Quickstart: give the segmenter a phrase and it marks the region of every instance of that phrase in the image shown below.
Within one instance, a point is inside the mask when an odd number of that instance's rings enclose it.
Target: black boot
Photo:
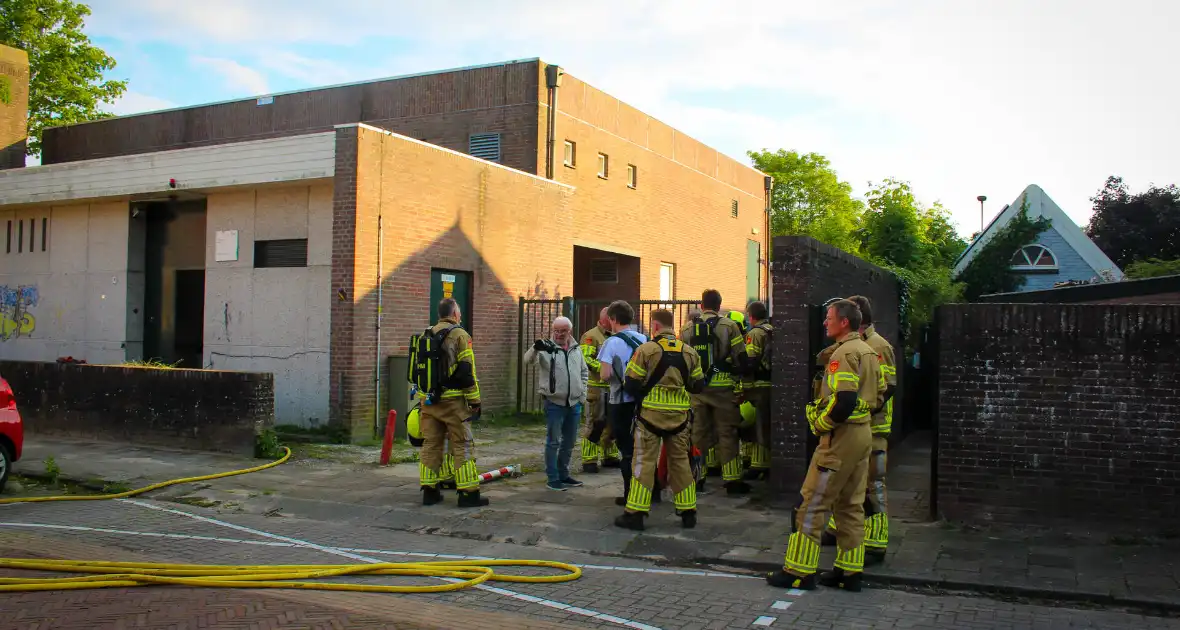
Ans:
[[[630,477],[624,475],[623,480],[624,490],[622,496],[616,498],[615,502],[617,506],[626,506],[629,491],[630,483]]]
[[[457,487],[455,480],[451,478],[451,480],[442,481],[438,484],[441,489],[452,490],[456,489]]]
[[[422,501],[423,505],[433,505],[443,501],[443,496],[441,492],[437,487],[429,486],[423,486],[422,488],[423,495],[423,499]]]
[[[814,574],[803,577],[796,576],[781,569],[767,575],[767,582],[771,585],[780,588],[791,588],[803,590],[814,590],[816,587],[816,577]]]
[[[835,568],[831,571],[822,573],[819,578],[819,583],[825,586],[836,588],[853,592],[860,592],[862,585],[862,572],[846,573],[842,568]]]
[[[873,566],[881,564],[885,561],[886,553],[886,549],[866,548],[864,563],[864,567]]]
[[[743,480],[748,481],[758,481],[766,479],[768,476],[768,471],[764,469],[757,469],[751,468],[744,473]]]
[[[696,483],[696,490],[699,494],[704,491],[706,486],[706,478],[700,478]]]
[[[593,474],[597,474],[599,471],[599,465],[595,462],[583,462],[582,469],[583,473]]]
[[[821,547],[833,547],[837,545],[837,538],[835,534],[825,530],[821,536]]]
[[[697,520],[696,517],[697,514],[695,509],[693,510],[686,510],[678,513],[682,520],[682,528],[689,529],[695,528]]]
[[[706,470],[706,477],[719,477],[722,475],[722,471],[721,467],[708,467]]]
[[[636,512],[624,512],[621,516],[617,517],[614,523],[617,527],[640,531],[644,531],[644,514]]]
[[[652,490],[651,495],[651,502],[653,505],[657,504],[662,503],[661,491],[661,487],[658,481],[656,481]]]
[[[743,481],[731,481],[724,484],[728,495],[733,496],[750,494],[752,487]]]
[[[481,498],[479,489],[474,491],[463,491],[458,493],[458,507],[463,508],[480,507],[489,505],[490,501],[486,498]]]
[[[750,468],[752,464],[752,460],[749,458],[743,458],[742,460],[742,464],[744,469],[748,469]]]

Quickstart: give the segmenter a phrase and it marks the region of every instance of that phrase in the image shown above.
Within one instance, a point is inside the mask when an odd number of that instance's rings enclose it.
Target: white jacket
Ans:
[[[539,351],[531,346],[524,356],[525,365],[535,365],[536,371],[537,393],[556,405],[572,407],[577,404],[586,402],[588,389],[589,369],[582,354],[580,346],[572,339],[573,343],[567,351],[557,347],[557,352]]]

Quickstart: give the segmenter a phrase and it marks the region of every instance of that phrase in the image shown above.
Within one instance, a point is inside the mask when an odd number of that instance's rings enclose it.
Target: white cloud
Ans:
[[[172,108],[177,107],[177,104],[166,99],[136,92],[129,91],[109,106],[108,110],[112,113],[119,116]]]
[[[89,31],[130,41],[198,42],[234,52],[236,62],[220,58],[222,75],[254,93],[266,92],[263,77],[238,62],[248,62],[312,85],[537,55],[737,158],[748,149],[783,147],[826,154],[843,177],[863,192],[866,182],[892,176],[910,180],[923,200],[947,203],[965,234],[979,228],[977,194],[987,194],[989,217],[1030,183],[1038,183],[1079,223],[1090,215],[1089,198],[1110,174],[1122,174],[1133,188],[1175,181],[1180,170],[1180,118],[1172,113],[1180,87],[1170,79],[1180,43],[1169,30],[1180,16],[1180,3],[1128,0],[1115,11],[1099,0],[846,0],[835,4],[756,0],[730,5],[703,0],[600,0],[594,3],[555,3],[550,0],[516,0],[508,12],[502,5],[471,0],[435,0],[429,3],[341,0],[328,4],[299,0],[205,0],[196,4],[161,0],[110,0],[96,7]],[[388,59],[325,59],[301,50],[301,46],[348,46],[361,42],[390,42]],[[707,106],[685,92],[722,91],[776,93],[775,101],[726,105],[714,95]]]
[[[208,67],[221,76],[227,85],[234,89],[242,89],[250,95],[260,95],[268,92],[268,85],[266,77],[256,70],[245,66],[238,62],[230,59],[199,56],[194,56],[189,59],[195,65]]]

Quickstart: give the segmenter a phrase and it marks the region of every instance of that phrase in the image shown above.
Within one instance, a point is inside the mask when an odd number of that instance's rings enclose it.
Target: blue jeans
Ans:
[[[570,407],[558,405],[545,400],[545,415],[547,422],[547,434],[545,452],[546,473],[549,482],[558,482],[569,477],[569,463],[576,438],[583,406],[580,402]]]

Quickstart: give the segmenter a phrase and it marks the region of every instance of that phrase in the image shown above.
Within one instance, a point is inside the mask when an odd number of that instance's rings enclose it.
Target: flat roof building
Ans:
[[[519,298],[636,299],[698,298],[704,288],[718,288],[732,309],[767,293],[765,176],[540,60],[532,59],[154,112],[49,129],[43,135],[42,167],[0,170],[0,228],[8,231],[0,257],[0,359],[51,361],[66,355],[101,364],[153,358],[190,367],[274,372],[278,423],[312,424],[333,420],[367,438],[386,403],[377,404],[375,378],[391,356],[405,356],[409,336],[434,321],[434,304],[446,294],[458,298],[474,341],[485,408],[503,409],[515,402]]]

